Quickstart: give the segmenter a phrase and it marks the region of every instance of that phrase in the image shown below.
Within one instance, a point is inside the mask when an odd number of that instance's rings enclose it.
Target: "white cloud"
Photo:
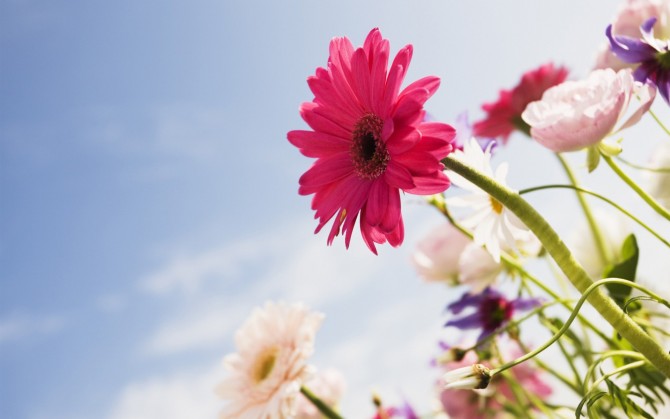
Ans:
[[[107,419],[147,419],[151,418],[172,419],[195,418],[214,418],[223,404],[214,393],[214,389],[221,376],[222,367],[215,366],[204,371],[184,372],[168,376],[158,376],[128,384],[120,393]]]
[[[219,299],[215,299],[199,302],[197,308],[189,310],[168,321],[152,333],[141,345],[142,353],[149,355],[170,355],[192,350],[222,346],[231,335],[251,309],[247,305],[237,304],[233,306],[227,306]]]
[[[265,251],[268,246],[271,246],[277,241],[263,238],[252,240],[245,239],[235,243],[228,244],[198,253],[187,255],[179,255],[174,257],[163,267],[141,279],[140,286],[143,290],[155,294],[162,294],[174,291],[183,291],[189,293],[197,292],[207,280],[218,280],[240,274],[242,265],[246,262],[256,258]]]
[[[65,321],[64,317],[51,315],[45,316],[40,316],[23,313],[13,313],[0,320],[0,344],[6,342],[12,341],[39,335],[47,335],[55,333],[63,329],[65,325]]]

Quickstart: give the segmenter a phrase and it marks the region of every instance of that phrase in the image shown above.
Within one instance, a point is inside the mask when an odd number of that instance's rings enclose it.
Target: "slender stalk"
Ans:
[[[616,156],[616,159],[628,166],[633,168],[639,170],[655,173],[670,173],[670,167],[653,167],[643,166],[629,161],[625,159],[620,156]]]
[[[601,152],[601,156],[617,175],[647,203],[651,207],[659,214],[670,221],[670,212],[667,210],[645,191],[626,174],[611,157]]]
[[[593,236],[600,259],[600,261],[606,266],[611,255],[608,255],[608,253],[602,233],[596,222],[590,207],[583,194],[577,189],[577,197]],[[580,185],[569,164],[560,153],[556,153],[556,155],[571,183],[575,188],[579,188]]]
[[[329,406],[307,388],[305,386],[301,386],[300,391],[326,418],[331,419],[342,419],[344,418],[337,413]]]
[[[547,364],[538,357],[534,359],[534,362],[542,369],[546,371],[555,377],[562,382],[571,389],[577,394],[581,396],[583,391],[573,382],[567,377],[554,369],[554,368]],[[520,341],[521,340],[516,340],[520,347],[524,352],[530,352],[527,346]]]
[[[611,200],[595,192],[583,188],[570,185],[553,184],[551,185],[544,185],[536,187],[527,188],[519,191],[519,195],[542,190],[551,189],[557,189],[564,188],[577,190],[583,193],[591,195],[600,199],[609,204],[634,221],[667,246],[670,247],[670,241],[661,236],[653,229],[631,213]]]
[[[663,130],[670,136],[670,129],[668,129],[651,109],[649,109],[648,112],[654,119]]]
[[[461,175],[486,192],[511,211],[535,234],[560,268],[573,284],[582,294],[587,296],[590,303],[614,328],[617,332],[627,340],[667,377],[670,377],[670,355],[625,314],[616,303],[601,290],[597,288],[589,288],[595,285],[593,281],[575,259],[558,235],[542,216],[516,192],[490,178],[484,174],[448,155],[442,162],[449,169]],[[622,281],[632,286],[637,284],[627,281]],[[572,319],[577,315],[573,312]]]

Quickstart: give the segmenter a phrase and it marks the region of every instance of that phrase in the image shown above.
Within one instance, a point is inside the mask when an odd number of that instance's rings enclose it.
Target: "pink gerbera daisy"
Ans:
[[[315,97],[313,101],[301,104],[300,115],[313,130],[296,130],[288,133],[288,140],[306,156],[317,159],[309,170],[301,176],[299,194],[304,195],[314,194],[312,207],[319,222],[316,232],[334,218],[328,238],[328,245],[342,230],[345,237],[345,245],[349,246],[355,223],[360,213],[360,227],[364,242],[376,254],[375,242],[381,244],[387,241],[394,247],[402,243],[404,234],[399,190],[424,196],[444,191],[450,185],[440,160],[453,150],[452,143],[455,132],[451,125],[435,122],[425,122],[423,105],[435,92],[439,85],[439,78],[431,76],[420,79],[400,91],[412,54],[412,45],[400,49],[387,72],[390,51],[389,42],[382,37],[379,29],[373,29],[368,35],[362,48],[354,49],[347,37],[335,38],[331,41],[327,68],[317,68],[315,75],[308,78],[308,84]]]
[[[525,73],[518,84],[511,90],[501,89],[497,102],[482,104],[482,109],[487,113],[487,117],[473,124],[473,134],[478,137],[484,137],[501,138],[505,144],[512,132],[517,128],[529,135],[529,127],[521,118],[521,114],[529,103],[541,99],[544,91],[553,86],[561,83],[566,79],[568,72],[565,67],[555,67],[551,62]]]

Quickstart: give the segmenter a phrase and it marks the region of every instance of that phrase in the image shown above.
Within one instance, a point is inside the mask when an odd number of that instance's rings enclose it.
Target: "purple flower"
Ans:
[[[474,312],[448,321],[444,326],[449,326],[464,330],[465,329],[483,329],[478,339],[480,341],[506,325],[517,311],[523,311],[531,309],[541,304],[541,299],[537,298],[518,298],[510,300],[500,293],[494,290],[489,287],[479,294],[474,294],[466,293],[457,301],[447,306],[447,310],[453,314],[459,316],[466,308],[475,308]]]
[[[612,52],[623,61],[630,63],[639,64],[633,75],[636,81],[653,83],[666,102],[670,105],[670,40],[661,40],[654,37],[653,30],[657,17],[652,17],[643,23],[640,28],[642,35],[641,39],[622,35],[614,36],[612,32],[612,24],[607,27],[606,34],[610,42]]]

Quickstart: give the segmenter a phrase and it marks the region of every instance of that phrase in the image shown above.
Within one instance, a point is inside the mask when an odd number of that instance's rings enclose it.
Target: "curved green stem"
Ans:
[[[654,119],[663,130],[670,136],[670,129],[668,129],[651,109],[649,109],[648,112]]]
[[[606,359],[619,356],[637,359],[643,359],[643,357],[640,353],[632,351],[622,350],[617,350],[611,351],[605,353],[600,357],[592,364],[589,367],[587,371],[584,379],[584,383],[587,384],[593,376],[595,369],[598,365],[606,360]]]
[[[533,351],[526,354],[502,366],[490,371],[491,376],[499,373],[526,361],[536,356],[558,340],[567,330],[576,317],[581,307],[587,300],[591,300],[590,295],[600,291],[598,287],[607,284],[622,284],[642,291],[653,297],[663,304],[670,308],[670,303],[666,300],[636,283],[626,280],[618,278],[607,278],[592,283],[584,292],[578,301],[573,311],[560,329],[547,341]],[[661,349],[664,356],[670,365],[670,356]],[[641,351],[639,352],[651,361],[648,355]],[[637,327],[634,322],[622,313],[632,323]],[[652,340],[653,344],[658,348],[658,344]]]
[[[603,265],[607,265],[610,258],[601,232],[598,226],[588,203],[585,199],[583,195],[579,190],[579,184],[577,179],[568,163],[561,154],[557,153],[554,155],[556,155],[571,183],[575,188],[577,197],[593,236],[600,259]]]
[[[634,221],[667,246],[670,247],[670,241],[660,236],[657,232],[631,213],[611,200],[595,192],[583,188],[570,185],[553,184],[551,185],[544,185],[536,187],[528,188],[519,191],[520,196],[521,195],[532,192],[549,189],[573,189],[586,194],[596,197],[609,204]]]
[[[301,386],[300,391],[326,418],[331,419],[342,419],[344,418],[334,411],[334,410],[308,389],[304,386]]]
[[[490,195],[512,212],[535,234],[563,272],[583,295],[593,285],[593,281],[574,258],[569,250],[558,235],[543,217],[517,193],[480,172],[452,157],[449,156],[442,160],[446,167],[464,177]],[[599,289],[594,289],[587,294],[589,302],[614,329],[627,340],[666,376],[670,378],[670,355],[625,314],[616,303]]]
[[[670,212],[667,210],[637,184],[624,172],[622,170],[611,157],[601,152],[601,156],[617,175],[627,184],[651,207],[659,214],[670,221]]]
[[[670,167],[653,167],[643,166],[629,161],[625,159],[620,156],[616,156],[616,159],[628,166],[638,170],[646,171],[656,173],[670,173]]]

